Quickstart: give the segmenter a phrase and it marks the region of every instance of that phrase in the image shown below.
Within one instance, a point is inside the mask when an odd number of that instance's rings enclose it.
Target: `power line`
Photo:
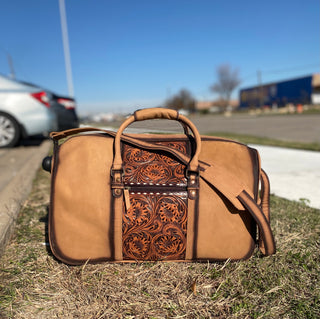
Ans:
[[[287,68],[279,69],[260,70],[259,72],[260,72],[264,74],[276,74],[288,72],[299,71],[304,70],[307,68],[319,68],[320,66],[319,62],[318,64],[311,64],[300,66]],[[247,74],[246,76],[242,77],[242,82],[244,82],[248,79],[252,78],[257,77],[257,73],[255,72],[256,73]]]
[[[307,68],[315,67],[319,67],[319,64],[310,64],[308,65],[307,65],[295,67],[280,69],[276,69],[267,71],[263,71],[263,72],[268,74],[271,73],[279,73],[295,71],[303,70]]]

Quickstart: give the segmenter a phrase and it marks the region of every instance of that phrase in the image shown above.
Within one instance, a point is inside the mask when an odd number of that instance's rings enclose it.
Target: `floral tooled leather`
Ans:
[[[123,215],[123,259],[147,260],[183,259],[185,255],[187,220],[187,192],[183,196],[174,194],[168,195],[140,194],[130,194],[130,208]]]
[[[186,183],[184,174],[185,170],[185,165],[182,164],[171,158],[166,155],[139,149],[125,144],[123,148],[123,160],[125,177],[124,175],[124,183],[155,183],[164,184],[168,183],[173,184]],[[186,142],[158,142],[155,144],[162,144],[177,149],[186,155]]]
[[[186,186],[185,170],[186,166],[163,154],[140,149],[127,145],[123,145],[124,183],[132,188],[129,196],[130,206],[127,210],[124,206],[122,227],[123,239],[123,258],[126,260],[176,260],[185,258],[187,222],[187,194],[186,190],[177,192],[174,187]],[[177,149],[186,154],[186,142],[157,142],[157,144],[162,144]],[[140,186],[140,192],[134,192],[133,188],[138,185]]]

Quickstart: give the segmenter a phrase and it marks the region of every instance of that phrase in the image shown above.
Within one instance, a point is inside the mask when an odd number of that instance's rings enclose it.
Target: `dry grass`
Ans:
[[[46,239],[47,206],[49,202],[49,174],[40,171],[35,182],[32,193],[21,211],[15,234],[0,261],[0,297],[1,303],[0,318],[214,318],[320,318],[319,264],[319,233],[320,215],[318,210],[312,209],[303,204],[272,197],[272,226],[274,230],[278,247],[277,255],[262,259],[258,252],[248,262],[205,263],[159,263],[85,265],[81,267],[71,267],[63,264],[54,259],[45,243]]]

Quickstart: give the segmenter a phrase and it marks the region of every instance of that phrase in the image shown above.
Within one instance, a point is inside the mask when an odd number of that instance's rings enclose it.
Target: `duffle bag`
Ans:
[[[193,123],[186,117],[174,110],[162,108],[140,109],[125,120],[117,132],[87,127],[51,133],[54,149],[51,167],[51,194],[48,226],[50,247],[55,257],[67,264],[75,265],[108,261],[114,262],[161,261],[216,261],[249,259],[258,244],[263,255],[275,254],[275,244],[270,224],[269,195],[269,183],[267,175],[261,168],[258,151],[236,141],[209,136],[201,136]],[[166,119],[179,121],[184,128],[184,134],[125,134],[124,130],[133,122],[153,119]]]

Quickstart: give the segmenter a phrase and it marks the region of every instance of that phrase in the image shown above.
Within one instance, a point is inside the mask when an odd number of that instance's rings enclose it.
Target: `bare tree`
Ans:
[[[229,64],[222,64],[224,65],[220,65],[217,69],[217,82],[213,84],[214,85],[210,87],[210,90],[214,92],[219,94],[222,104],[225,108],[228,106],[231,98],[231,95],[233,91],[241,82],[240,78],[239,77],[239,73],[237,69],[232,70]]]
[[[181,89],[178,93],[170,98],[165,102],[165,106],[172,109],[178,110],[183,109],[192,112],[195,110],[195,100],[192,95],[189,91],[185,89]]]

